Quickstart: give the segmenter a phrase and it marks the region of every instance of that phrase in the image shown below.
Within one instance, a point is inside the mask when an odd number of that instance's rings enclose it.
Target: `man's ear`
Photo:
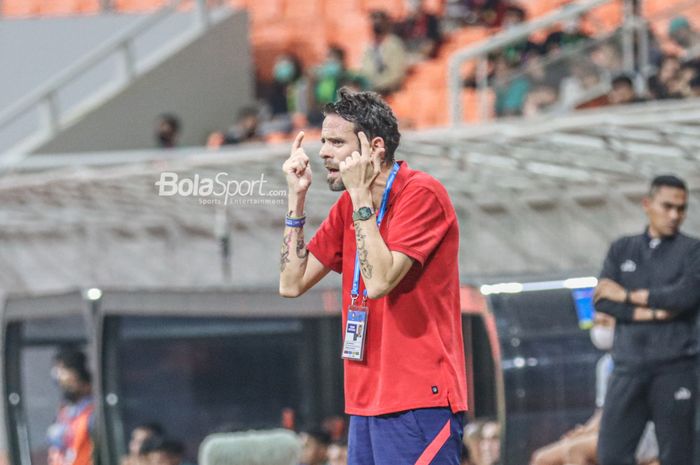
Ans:
[[[379,137],[375,137],[370,141],[371,153],[373,157],[379,154],[380,158],[381,164],[384,164],[386,155],[386,150],[385,144],[383,138]]]

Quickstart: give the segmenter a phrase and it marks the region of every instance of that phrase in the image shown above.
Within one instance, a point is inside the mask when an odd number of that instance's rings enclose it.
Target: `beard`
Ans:
[[[339,175],[336,179],[328,178],[327,181],[330,190],[334,192],[340,192],[346,190],[346,188],[344,185],[342,178]]]
[[[346,188],[341,177],[338,164],[329,161],[324,164],[324,167],[328,170],[335,170],[329,172],[326,179],[330,190],[334,192],[340,192],[346,190]],[[330,174],[333,173],[333,176]]]

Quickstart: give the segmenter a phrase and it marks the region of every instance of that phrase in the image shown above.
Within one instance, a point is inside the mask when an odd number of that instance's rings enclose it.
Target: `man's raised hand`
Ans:
[[[360,152],[355,151],[346,159],[340,162],[339,169],[345,186],[348,190],[357,189],[369,189],[372,183],[381,172],[381,156],[384,152],[384,148],[377,149],[374,154],[367,136],[363,132],[359,132],[358,136],[360,143]]]
[[[304,137],[304,132],[300,131],[293,142],[289,158],[283,163],[283,170],[286,176],[290,192],[299,194],[304,193],[309,189],[312,181],[312,171],[309,162],[309,158],[305,153],[301,145]]]

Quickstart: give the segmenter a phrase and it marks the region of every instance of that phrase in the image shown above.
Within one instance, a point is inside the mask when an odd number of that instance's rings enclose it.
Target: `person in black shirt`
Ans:
[[[648,420],[654,421],[659,445],[659,458],[662,465],[691,465],[693,450],[693,427],[697,387],[696,360],[698,349],[696,318],[700,304],[700,240],[681,234],[680,229],[686,214],[688,196],[686,184],[676,176],[659,176],[652,181],[650,192],[642,203],[650,224],[643,234],[621,238],[613,243],[607,255],[595,294],[596,310],[614,316],[617,322],[612,353],[614,364],[603,412],[598,449],[599,465],[633,465],[636,446]]]

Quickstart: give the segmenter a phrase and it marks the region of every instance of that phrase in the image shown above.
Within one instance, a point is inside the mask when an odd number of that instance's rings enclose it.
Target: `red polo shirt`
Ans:
[[[369,311],[364,362],[344,361],[346,413],[355,415],[374,416],[418,408],[449,407],[455,412],[467,410],[465,362],[461,322],[458,263],[459,230],[455,212],[446,190],[437,180],[422,172],[410,169],[404,161],[401,165],[391,191],[386,214],[379,230],[389,249],[403,253],[415,260],[413,266],[400,283],[385,297],[368,301]],[[343,300],[343,329],[346,321],[353,276],[356,245],[352,216],[353,206],[348,193],[344,192],[331,209],[329,215],[308,245],[309,251],[325,266],[342,274]],[[360,293],[365,289],[361,282]]]

